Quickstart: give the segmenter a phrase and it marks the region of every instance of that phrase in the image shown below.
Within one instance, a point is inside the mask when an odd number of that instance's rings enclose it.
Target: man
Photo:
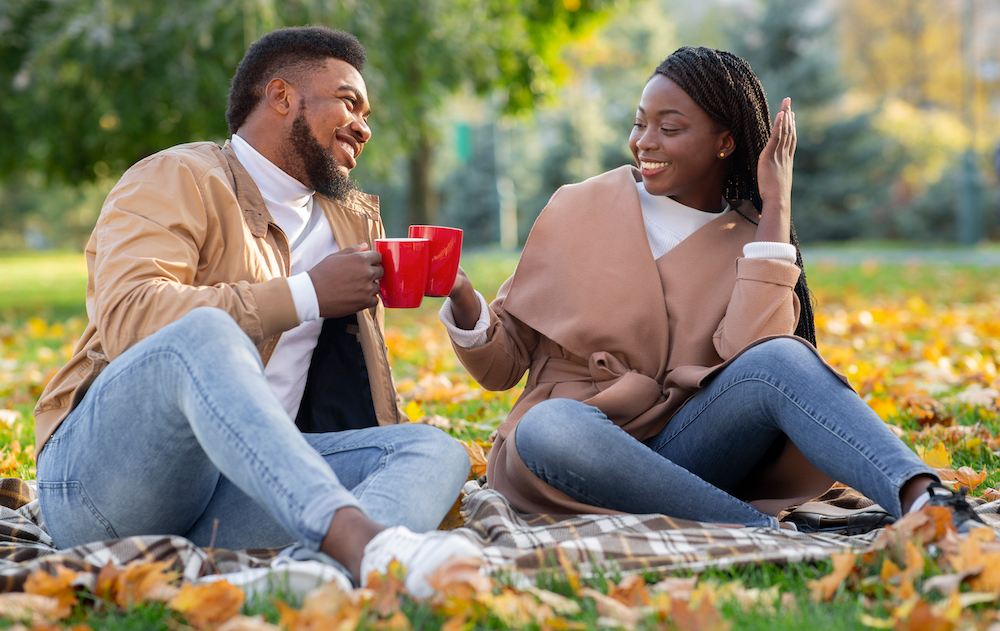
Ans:
[[[383,309],[377,298],[382,259],[370,246],[383,232],[376,198],[357,192],[348,176],[371,133],[367,123],[370,107],[363,76],[364,50],[354,36],[317,26],[270,32],[250,47],[232,79],[227,117],[233,139],[221,148],[211,142],[180,145],[142,160],[126,172],[107,198],[86,251],[89,275],[87,305],[90,323],[72,359],[50,382],[35,408],[39,501],[46,525],[59,547],[139,534],[181,534],[199,545],[232,548],[277,547],[297,542],[341,562],[360,583],[395,557],[409,568],[407,584],[418,596],[430,591],[423,577],[452,554],[480,555],[478,548],[460,535],[424,531],[434,529],[453,503],[468,474],[470,461],[459,443],[433,427],[405,424],[392,382],[382,328]]]

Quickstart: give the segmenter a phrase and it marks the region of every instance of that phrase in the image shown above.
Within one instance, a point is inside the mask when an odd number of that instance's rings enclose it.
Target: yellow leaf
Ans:
[[[943,443],[937,443],[933,448],[929,448],[918,445],[916,449],[918,456],[929,466],[940,469],[950,467],[951,463],[951,458],[949,453]]]
[[[419,421],[424,415],[422,408],[416,401],[411,401],[404,407],[404,411],[410,421],[415,423]]]
[[[180,590],[168,603],[168,607],[182,614],[189,624],[200,630],[211,629],[239,614],[245,595],[241,589],[223,580],[211,582],[195,585],[191,583],[185,583]]]
[[[868,627],[880,629],[892,629],[895,625],[897,621],[893,618],[877,618],[863,612],[859,617],[860,622],[864,625]]]
[[[870,407],[874,410],[879,417],[884,420],[888,420],[892,417],[898,416],[899,411],[896,405],[891,399],[879,397],[880,398],[875,398],[868,402]]]

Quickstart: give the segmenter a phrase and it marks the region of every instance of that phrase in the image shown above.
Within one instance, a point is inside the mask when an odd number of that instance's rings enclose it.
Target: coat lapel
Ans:
[[[665,368],[668,342],[667,318],[662,285],[648,244],[632,167],[626,166],[557,191],[532,228],[504,301],[504,309],[575,355],[587,358],[596,352],[607,351],[621,359],[626,366],[650,376],[661,376]]]

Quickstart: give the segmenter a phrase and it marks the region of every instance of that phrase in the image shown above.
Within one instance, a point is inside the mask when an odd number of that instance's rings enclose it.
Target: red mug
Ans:
[[[448,296],[454,284],[459,266],[462,246],[462,230],[457,228],[423,225],[411,225],[409,229],[409,237],[424,238],[430,240],[428,278],[425,295],[435,297]]]
[[[375,240],[375,248],[382,256],[382,264],[384,275],[379,283],[379,292],[384,305],[389,308],[414,308],[420,306],[427,281],[428,269],[429,239],[421,238],[386,238]]]

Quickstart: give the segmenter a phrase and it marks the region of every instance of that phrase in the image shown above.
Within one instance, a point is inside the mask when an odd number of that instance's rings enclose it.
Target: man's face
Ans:
[[[366,122],[370,111],[366,86],[359,72],[351,65],[341,60],[330,58],[324,68],[313,73],[296,88],[299,98],[297,112],[287,135],[287,143],[284,151],[291,175],[313,190],[336,199],[343,199],[356,187],[348,176],[371,134]]]

